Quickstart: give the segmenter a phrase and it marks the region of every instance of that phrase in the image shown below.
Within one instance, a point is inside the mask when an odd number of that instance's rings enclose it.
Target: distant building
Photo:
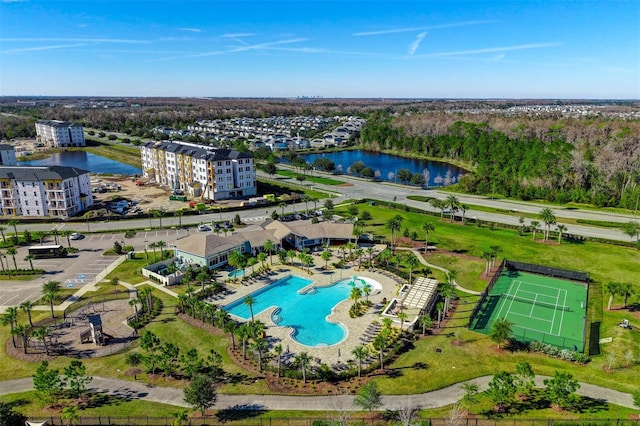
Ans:
[[[13,146],[4,144],[0,144],[0,166],[16,166],[17,164],[16,155],[15,150]]]
[[[168,186],[175,190],[181,190],[193,197],[198,197],[202,200],[219,200],[255,196],[257,192],[254,160],[252,154],[226,149],[213,149],[189,143],[163,141],[165,142],[150,142],[141,146],[142,165],[144,176],[154,180],[159,184]]]
[[[65,121],[53,120],[37,120],[36,125],[37,141],[51,147],[75,147],[86,146],[84,135],[83,126],[78,124]]]
[[[46,167],[42,166],[30,167],[0,166],[0,202],[1,214],[7,216],[34,216],[60,218],[67,218],[76,215],[89,207],[93,204],[89,171],[84,170],[73,167],[57,166]]]

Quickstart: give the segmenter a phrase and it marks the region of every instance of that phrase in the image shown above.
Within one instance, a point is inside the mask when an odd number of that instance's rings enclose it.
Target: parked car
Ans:
[[[69,239],[72,240],[79,240],[84,238],[84,235],[80,233],[75,232],[71,234],[70,233]]]
[[[211,229],[208,225],[204,224],[199,224],[197,227],[197,231],[202,232],[206,232],[211,230]]]

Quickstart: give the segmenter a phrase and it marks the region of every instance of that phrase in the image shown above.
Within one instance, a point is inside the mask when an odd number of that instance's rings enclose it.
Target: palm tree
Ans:
[[[539,221],[531,221],[532,235],[532,239],[535,240],[536,232],[539,229],[540,223]]]
[[[31,254],[29,254],[22,260],[27,261],[28,261],[30,265],[30,269],[33,271],[34,269],[32,260],[35,259],[35,256]]]
[[[401,322],[400,329],[403,330],[403,328],[404,322],[408,319],[408,315],[406,312],[400,311],[402,312],[398,312],[397,317]]]
[[[161,240],[157,242],[156,243],[157,248],[159,248],[161,253],[161,260],[164,260],[164,250],[162,249],[168,245],[163,241]]]
[[[366,251],[368,258],[368,266],[371,267],[373,266],[373,256],[375,252],[375,251],[374,247],[369,247],[364,251]]]
[[[545,233],[544,240],[547,240],[549,238],[550,226],[556,223],[556,218],[553,212],[550,208],[545,208],[540,211],[539,215],[542,220],[545,224]]]
[[[196,277],[196,280],[201,282],[201,289],[204,290],[205,282],[208,276],[207,269],[205,268],[203,268],[198,274]]]
[[[362,366],[362,362],[366,359],[369,354],[369,352],[367,349],[364,345],[358,345],[351,352],[355,358],[358,362],[358,377],[361,377]]]
[[[374,349],[378,350],[379,354],[380,366],[381,370],[384,370],[384,352],[388,345],[388,338],[387,333],[381,332],[375,337],[373,341],[373,345]]]
[[[27,314],[30,326],[33,327],[32,318],[31,312],[35,305],[35,303],[27,300],[27,301],[22,302],[19,306],[21,310]]]
[[[512,323],[503,318],[502,319],[498,319],[493,323],[490,335],[491,339],[498,344],[498,348],[500,348],[501,343],[508,339],[512,333]]]
[[[130,299],[128,303],[129,303],[130,306],[134,307],[135,313],[135,319],[137,322],[138,316],[138,304],[140,303],[140,299],[138,298],[134,298],[136,299]]]
[[[253,306],[255,302],[255,301],[251,295],[248,295],[244,298],[243,303],[244,305],[248,306],[249,310],[250,310],[251,320],[252,324],[254,321]]]
[[[301,369],[303,377],[303,383],[306,383],[306,370],[309,365],[311,361],[311,357],[305,352],[300,352],[302,353],[297,354],[294,359],[294,364],[298,366]]]
[[[281,361],[281,356],[283,352],[283,348],[281,344],[276,344],[273,349],[276,356],[277,362],[277,375],[278,379],[280,377]]]
[[[328,261],[330,260],[331,256],[331,251],[328,249],[326,249],[322,252],[321,257],[325,262],[325,269],[328,269]]]
[[[43,284],[43,301],[44,301],[50,304],[51,316],[52,318],[56,317],[54,315],[53,304],[60,299],[59,294],[61,290],[60,282],[54,281],[49,281]]]
[[[425,336],[426,334],[426,329],[428,328],[432,328],[433,326],[433,320],[432,320],[430,315],[426,314],[424,314],[419,317],[419,322],[422,326],[422,335]]]
[[[350,293],[350,297],[349,298],[354,301],[354,307],[355,305],[357,311],[359,305],[359,300],[362,296],[362,292],[360,288],[356,287],[353,287]]]
[[[305,194],[304,196],[303,194],[302,201],[305,203],[306,211],[308,211],[308,204],[310,200],[311,202],[311,197],[309,195]]]
[[[558,224],[557,226],[558,234],[558,242],[560,245],[563,233],[567,230],[567,228],[566,226],[562,224]]]
[[[251,331],[250,327],[248,323],[243,323],[237,328],[236,332],[238,336],[238,338],[242,341],[243,349],[243,358],[244,360],[248,359],[246,357],[247,341],[251,335]]]
[[[0,235],[2,236],[3,244],[6,245],[6,238],[4,232],[6,229],[6,227],[1,227],[0,225]]]
[[[233,267],[236,271],[241,268],[245,259],[244,260],[244,255],[239,251],[241,250],[234,250],[229,253],[228,260],[228,264]],[[234,272],[233,282],[234,281],[235,282],[237,277],[237,273]]]
[[[251,345],[251,349],[255,352],[258,358],[259,371],[262,371],[263,363],[263,355],[268,349],[268,345],[266,339],[261,337],[259,338],[255,338]]]
[[[435,230],[435,226],[429,222],[427,222],[422,225],[422,228],[425,232],[425,253],[429,252],[428,251],[428,240],[429,232],[433,231]]]
[[[234,321],[228,320],[230,321],[225,322],[224,325],[223,330],[225,333],[229,333],[229,334],[231,338],[232,346],[232,350],[234,350],[235,352],[236,346],[236,340],[235,342],[236,331],[238,328],[237,323]],[[220,309],[215,312],[217,313],[224,310]]]
[[[440,301],[436,303],[436,310],[438,314],[437,323],[437,327],[440,328],[441,323],[444,311],[444,302]]]
[[[293,265],[294,260],[296,256],[296,251],[292,249],[286,251],[287,256],[290,260],[290,264]]]
[[[394,246],[395,244],[395,239],[394,237],[396,232],[398,232],[401,228],[402,222],[404,219],[401,215],[397,215],[387,221],[385,225],[385,227],[391,231],[391,245]]]
[[[270,258],[270,262],[272,266],[273,264],[273,251],[274,253],[276,247],[274,242],[270,239],[267,239],[264,244],[263,247],[269,254]]]
[[[7,254],[12,256],[13,261],[14,265],[14,268],[17,272],[17,264],[15,256],[17,254],[17,250],[14,248],[12,247],[7,249]]]
[[[454,195],[448,195],[445,201],[446,206],[449,207],[450,211],[450,221],[453,222],[455,215],[455,211],[456,213],[459,208],[460,202],[458,198]]]
[[[175,217],[178,217],[179,221],[179,227],[181,230],[182,226],[182,216],[184,215],[184,211],[180,209],[175,211],[174,214]]]
[[[41,326],[36,328],[33,332],[33,336],[42,341],[44,346],[46,355],[49,355],[49,347],[48,347],[46,338],[49,336],[49,330],[46,326]]]
[[[12,330],[12,335],[20,336],[22,340],[23,350],[24,354],[27,354],[28,339],[29,335],[30,328],[25,325],[21,324],[17,324]]]
[[[159,219],[159,228],[162,229],[162,218],[165,214],[165,213],[163,209],[158,209],[153,211],[153,216]]]
[[[17,347],[15,342],[14,333],[14,329],[17,324],[18,311],[16,307],[8,307],[0,320],[3,326],[9,325],[10,327],[13,345],[15,349]]]
[[[286,203],[284,202],[280,202],[278,206],[280,207],[282,212],[281,215],[284,216],[284,210],[286,206]]]
[[[420,263],[418,259],[416,257],[412,252],[408,252],[405,258],[405,263],[409,268],[409,284],[413,283],[412,282],[412,272]]]
[[[16,239],[18,238],[18,233],[17,228],[18,220],[16,219],[12,219],[7,222],[8,227],[9,226],[12,226],[14,230],[14,234]]]
[[[71,247],[71,242],[70,235],[74,232],[70,230],[63,230],[62,233],[63,236],[66,237],[68,243],[68,247]]]

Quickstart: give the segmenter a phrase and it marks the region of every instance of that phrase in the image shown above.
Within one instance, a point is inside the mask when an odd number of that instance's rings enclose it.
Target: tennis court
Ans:
[[[503,270],[479,308],[478,312],[471,325],[471,329],[488,334],[495,319],[505,319],[512,324],[513,337],[523,342],[540,341],[566,349],[584,351],[584,330],[587,300],[587,286],[576,282],[514,270]]]

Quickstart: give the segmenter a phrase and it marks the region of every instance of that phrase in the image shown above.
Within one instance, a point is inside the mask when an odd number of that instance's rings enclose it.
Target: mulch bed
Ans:
[[[29,352],[25,355],[22,345],[21,339],[17,338],[16,341],[16,348],[14,348],[11,337],[5,342],[5,348],[7,355],[15,359],[30,362],[38,362],[54,360],[56,358],[55,356],[47,355],[43,352]]]

